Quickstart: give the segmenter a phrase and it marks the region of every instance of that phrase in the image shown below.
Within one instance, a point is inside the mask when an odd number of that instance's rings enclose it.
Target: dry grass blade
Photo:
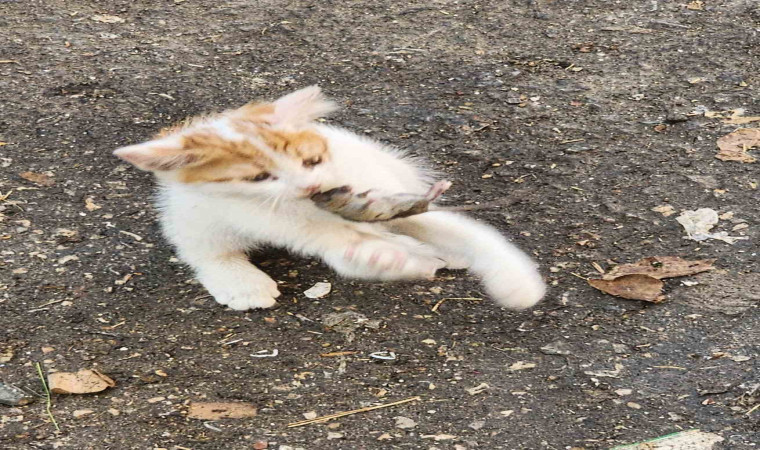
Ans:
[[[402,404],[421,400],[421,397],[418,396],[390,403],[367,407],[349,411],[323,416],[312,419],[287,424],[288,428],[298,427],[315,423],[319,423],[346,416],[370,411],[399,405]]]
[[[36,368],[45,392],[46,400],[46,411],[48,416],[55,427],[56,431],[60,431],[60,428],[56,420],[53,415],[51,410],[52,404],[51,397],[51,393],[45,380],[40,363],[38,361],[36,364]]]
[[[432,307],[431,311],[434,312],[438,313],[439,308],[444,302],[449,301],[482,301],[482,299],[480,298],[468,297],[466,298],[444,298],[439,301]]]
[[[334,352],[324,353],[320,354],[320,357],[335,357],[348,356],[353,355],[359,353],[358,351],[337,351],[339,352]]]

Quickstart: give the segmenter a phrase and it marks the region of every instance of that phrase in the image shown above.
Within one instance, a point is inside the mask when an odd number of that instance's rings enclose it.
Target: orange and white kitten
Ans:
[[[325,99],[317,86],[310,86],[268,103],[254,103],[216,115],[193,119],[163,131],[151,141],[118,149],[114,155],[156,175],[160,185],[161,220],[166,237],[176,246],[179,257],[194,269],[199,279],[216,301],[237,310],[273,307],[279,294],[277,283],[248,260],[247,251],[260,246],[282,247],[299,254],[318,257],[343,276],[366,279],[391,280],[431,278],[440,267],[468,268],[481,277],[487,293],[503,306],[517,310],[529,307],[540,301],[546,289],[533,261],[492,228],[463,215],[446,212],[431,212],[383,223],[356,223],[317,208],[308,198],[313,193],[348,184],[357,192],[373,189],[391,193],[426,193],[431,183],[424,169],[395,149],[337,127],[314,122],[335,109],[335,104]]]

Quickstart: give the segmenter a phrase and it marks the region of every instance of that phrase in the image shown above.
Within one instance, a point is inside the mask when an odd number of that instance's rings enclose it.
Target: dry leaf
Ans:
[[[638,274],[651,276],[652,278],[661,279],[686,276],[712,270],[715,259],[690,261],[674,256],[656,256],[642,259],[632,264],[625,264],[617,266],[609,272],[603,276],[603,280],[613,280],[622,276]]]
[[[675,213],[676,212],[674,208],[670,205],[662,205],[652,208],[652,211],[661,213],[663,216],[667,217]]]
[[[112,15],[96,15],[91,17],[91,20],[98,22],[105,23],[124,23],[125,19]]]
[[[53,179],[49,176],[45,174],[36,173],[32,172],[23,172],[18,175],[21,177],[36,184],[47,187],[52,186],[54,183]]]
[[[257,412],[256,408],[251,403],[233,402],[224,403],[220,402],[194,402],[190,404],[188,416],[190,418],[205,420],[232,419],[236,419],[252,417],[256,416]]]
[[[661,293],[664,283],[657,279],[647,275],[634,274],[632,275],[625,275],[613,280],[593,279],[589,279],[588,282],[591,286],[605,293],[627,299],[642,300],[657,303],[662,302],[664,298]]]
[[[715,158],[725,161],[737,161],[745,163],[752,163],[756,162],[756,158],[748,154],[747,150],[760,145],[760,128],[743,128],[735,131],[718,139],[717,144],[720,150]]]
[[[5,363],[9,362],[13,359],[14,355],[13,349],[9,348],[8,348],[4,350],[0,350],[0,363]]]
[[[686,8],[690,10],[702,10],[704,9],[704,5],[703,1],[699,0],[696,0],[692,1],[686,5]]]
[[[89,211],[94,211],[102,208],[101,207],[101,206],[96,204],[93,199],[92,197],[87,197],[85,200],[85,208]]]
[[[71,372],[59,372],[48,374],[48,384],[51,392],[61,394],[83,394],[100,392],[110,387],[114,387],[115,383],[113,379],[102,373],[96,370],[84,369],[75,373]]]

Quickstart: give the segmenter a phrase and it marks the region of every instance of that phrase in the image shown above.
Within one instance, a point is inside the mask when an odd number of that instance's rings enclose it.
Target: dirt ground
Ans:
[[[760,5],[754,0],[657,1],[548,0],[312,1],[4,1],[0,1],[0,193],[0,381],[42,393],[34,363],[59,372],[93,367],[115,378],[117,386],[96,395],[53,395],[52,413],[62,429],[57,434],[45,411],[45,399],[20,407],[0,406],[0,447],[7,449],[382,449],[604,449],[695,428],[721,436],[716,449],[755,449],[760,439],[759,383],[760,301],[758,164],[716,160],[716,139],[740,127],[760,127],[760,123],[731,124],[703,112],[745,108],[747,116],[760,115]],[[270,98],[316,82],[343,107],[329,120],[421,155],[455,185],[444,200],[451,205],[515,198],[508,210],[478,211],[475,216],[500,228],[539,261],[551,289],[543,303],[528,312],[505,312],[490,301],[442,300],[449,298],[483,298],[476,279],[462,272],[442,272],[435,281],[403,284],[364,283],[338,278],[321,264],[272,251],[253,256],[282,285],[281,309],[243,313],[226,310],[208,297],[158,233],[151,178],[111,156],[116,147],[144,140],[161,127],[189,115],[236,106],[254,98]],[[615,265],[659,255],[717,259],[715,272],[666,281],[666,301],[657,305],[604,295],[583,280]],[[724,215],[717,229],[745,238],[734,243],[688,240],[675,218],[681,211],[709,207]],[[259,410],[254,418],[206,421],[186,417],[189,402],[252,402]],[[319,424],[286,428],[309,412],[324,415],[418,396],[420,400]],[[354,332],[324,325],[330,314],[350,311],[367,318]],[[332,283],[333,292],[321,300],[308,300],[302,292],[320,280]],[[394,351],[394,361],[372,360],[370,352]],[[673,206],[673,216],[651,210],[661,205]],[[250,356],[277,349],[275,358]]]

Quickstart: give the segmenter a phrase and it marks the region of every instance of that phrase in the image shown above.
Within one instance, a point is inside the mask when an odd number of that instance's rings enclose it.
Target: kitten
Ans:
[[[375,280],[429,279],[442,267],[455,269],[468,268],[481,277],[487,293],[503,306],[517,310],[529,307],[540,301],[546,289],[534,263],[491,227],[459,214],[448,212],[431,212],[383,223],[355,223],[317,208],[309,198],[312,194],[348,184],[357,192],[373,189],[394,193],[425,193],[430,185],[430,175],[417,163],[395,149],[337,127],[314,122],[337,107],[324,98],[317,86],[310,86],[268,103],[253,103],[220,114],[193,119],[160,132],[152,141],[117,149],[115,155],[141,169],[153,172],[160,183],[160,218],[166,238],[175,245],[180,258],[194,269],[198,279],[218,302],[236,310],[273,307],[280,293],[276,282],[250,262],[246,252],[262,245],[282,247],[306,256],[318,257],[343,276]]]

